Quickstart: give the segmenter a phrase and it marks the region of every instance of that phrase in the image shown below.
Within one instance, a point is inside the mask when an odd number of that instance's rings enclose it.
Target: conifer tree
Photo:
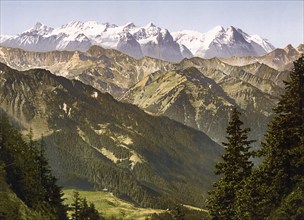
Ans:
[[[79,215],[79,219],[84,220],[98,220],[100,219],[98,211],[95,209],[95,205],[92,203],[89,205],[86,199],[87,198],[82,198],[81,201],[81,203]]]
[[[262,163],[255,172],[255,175],[250,178],[246,188],[244,190],[243,194],[251,195],[253,201],[256,207],[252,212],[251,217],[262,219],[267,217],[274,209],[280,205],[282,199],[291,192],[304,177],[304,54],[294,64],[294,69],[290,76],[290,81],[285,83],[285,94],[281,96],[278,105],[274,110],[275,116],[269,125],[268,130],[265,136],[265,141],[262,145],[260,155],[264,159]],[[250,208],[250,204],[245,204],[245,207]]]
[[[73,201],[71,205],[72,216],[72,220],[103,220],[104,218],[100,216],[98,212],[95,208],[95,205],[92,203],[91,202],[89,206],[86,198],[81,198],[79,192],[75,191],[73,194]]]
[[[80,193],[76,191],[74,192],[73,193],[73,203],[71,204],[72,216],[72,220],[80,220],[81,206],[81,199],[79,194]]]
[[[99,214],[95,207],[94,203],[90,203],[90,206],[88,208],[88,214],[87,219],[94,220],[103,220],[106,219],[99,215]]]
[[[290,76],[290,81],[285,83],[285,94],[281,97],[277,107],[274,109],[276,116],[269,125],[269,128],[265,137],[265,142],[262,146],[261,155],[265,158],[263,164],[266,170],[270,172],[286,184],[292,184],[298,181],[298,179],[304,176],[304,147],[303,143],[304,135],[304,54],[302,57],[294,63],[294,69]]]
[[[255,141],[248,140],[248,133],[251,129],[242,129],[243,122],[239,119],[240,113],[236,108],[234,108],[227,129],[227,142],[222,143],[225,148],[225,152],[222,157],[223,161],[216,164],[216,174],[222,176],[214,185],[214,190],[209,192],[208,207],[211,215],[213,219],[236,219],[235,204],[236,198],[236,192],[241,188],[244,179],[250,175],[253,164],[250,160],[251,155],[250,148],[250,144]]]
[[[62,189],[61,187],[57,185],[57,179],[52,175],[51,170],[48,164],[45,153],[45,143],[43,135],[38,143],[36,143],[36,147],[38,152],[36,155],[37,155],[38,168],[39,173],[40,183],[43,187],[43,191],[44,201],[46,201],[53,210],[58,219],[64,219],[66,218],[66,214],[67,208],[63,203],[63,196]]]
[[[0,119],[1,136],[0,161],[3,161],[5,165],[6,176],[7,182],[15,193],[27,206],[52,219],[64,220],[67,219],[65,206],[63,205],[62,192],[60,187],[56,185],[56,179],[52,174],[45,156],[37,148],[37,142],[33,141],[31,131],[29,137],[28,135],[29,143],[25,142],[19,131],[11,126],[6,116],[2,116]]]

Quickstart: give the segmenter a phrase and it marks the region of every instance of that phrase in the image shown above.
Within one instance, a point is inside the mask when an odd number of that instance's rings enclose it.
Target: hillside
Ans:
[[[173,68],[163,71],[157,71],[147,76],[128,90],[121,98],[122,101],[132,103],[153,114],[159,115],[163,115],[204,132],[219,143],[225,140],[225,131],[232,107],[236,107],[242,110],[244,114],[244,123],[252,128],[251,138],[261,141],[269,120],[272,114],[272,110],[283,91],[281,87],[271,80],[279,72],[259,63],[254,66],[235,67],[224,63],[216,58],[208,60],[198,58],[184,59],[181,63],[175,64]]]
[[[141,206],[167,207],[171,200],[177,200],[184,203],[202,206],[204,202],[206,193],[215,177],[212,171],[215,162],[223,150],[205,134],[164,117],[155,117],[147,114],[135,106],[118,102],[109,95],[101,92],[76,80],[70,81],[62,77],[56,76],[43,69],[37,69],[21,72],[12,69],[1,63],[0,70],[0,106],[7,114],[18,122],[20,127],[25,130],[32,128],[35,139],[43,134],[47,145],[46,151],[52,168],[55,174],[64,186],[73,186],[85,188],[106,189],[121,197]]]
[[[184,60],[178,64],[174,64],[146,57],[138,60],[128,56],[118,51],[106,49],[94,45],[86,52],[78,52],[56,51],[43,53],[23,51],[19,49],[0,47],[0,60],[10,66],[19,70],[25,70],[35,67],[48,69],[53,73],[71,79],[77,79],[103,92],[107,92],[117,99],[136,105],[151,114],[164,115],[186,125],[202,131],[220,144],[225,138],[225,127],[228,122],[229,110],[232,105],[241,109],[245,114],[245,124],[253,128],[252,138],[260,141],[266,128],[267,123],[278,98],[283,93],[283,81],[288,79],[289,71],[279,71],[261,63],[253,63],[242,66],[229,65],[222,60],[215,58],[208,60],[196,57]]]

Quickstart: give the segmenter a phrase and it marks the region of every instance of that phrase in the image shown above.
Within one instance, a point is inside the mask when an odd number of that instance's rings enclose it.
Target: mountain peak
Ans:
[[[133,22],[129,22],[127,23],[126,23],[125,27],[128,26],[135,27],[135,24]]]
[[[290,50],[295,48],[290,44],[289,44],[283,49],[286,50]]]
[[[88,21],[83,24],[85,24],[89,26],[101,25],[96,21],[91,20],[93,21]]]
[[[136,27],[134,23],[133,22],[129,22],[125,25],[124,26],[123,30],[126,31],[130,31],[128,30],[132,29]]]
[[[69,22],[68,24],[62,26],[62,28],[72,27],[77,28],[81,28],[84,24],[84,22],[80,21],[71,21],[73,22]]]
[[[216,26],[209,31],[207,32],[210,32],[217,33],[225,30],[223,26],[218,25]]]
[[[291,44],[288,44],[284,49],[285,53],[286,51],[287,56],[292,57],[296,57],[298,56],[300,51],[296,50]]]
[[[236,28],[233,26],[229,26],[228,29],[235,31],[236,31]]]
[[[147,28],[152,27],[156,27],[154,23],[150,22],[146,25]]]
[[[119,27],[117,25],[109,23],[109,22],[104,23],[102,24],[106,26],[106,30],[108,28],[112,28]]]
[[[238,42],[245,42],[245,40],[242,34],[243,33],[238,32],[238,31],[235,27],[231,26],[230,27],[226,29],[226,34],[229,39],[230,40]]]
[[[42,23],[38,21],[34,26],[33,28],[36,29],[38,29],[42,26],[44,25]]]
[[[297,48],[297,49],[300,53],[304,53],[304,44],[300,44]]]
[[[23,34],[32,34],[30,33],[42,35],[47,34],[54,29],[49,27],[48,27],[44,24],[40,23],[42,22],[37,22],[33,27],[29,29],[22,33]]]

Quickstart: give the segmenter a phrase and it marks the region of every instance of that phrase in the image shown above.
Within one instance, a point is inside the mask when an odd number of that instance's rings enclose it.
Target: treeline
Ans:
[[[116,197],[121,198],[141,207],[155,207],[165,209],[173,207],[174,203],[172,199],[165,195],[163,196],[155,190],[151,190],[148,186],[144,186],[141,182],[137,180],[135,175],[144,176],[148,181],[151,179],[158,182],[160,187],[164,184],[161,179],[149,170],[149,167],[144,165],[135,167],[133,171],[135,174],[123,167],[113,166],[111,162],[104,159],[100,154],[81,139],[76,132],[72,133],[63,131],[56,133],[44,138],[50,147],[54,143],[59,143],[62,148],[52,151],[48,151],[48,156],[54,159],[53,160],[64,161],[64,163],[57,164],[53,164],[54,169],[57,169],[57,172],[62,184],[67,187],[76,188],[102,190],[106,188],[108,191],[113,193]],[[89,142],[94,141],[92,137]],[[71,174],[74,173],[74,176],[67,174]],[[102,146],[101,144],[95,146]]]
[[[274,110],[275,116],[270,123],[264,140],[259,151],[250,150],[250,145],[253,141],[248,139],[248,135],[249,129],[242,129],[243,124],[239,117],[240,113],[234,108],[227,130],[227,142],[223,144],[226,149],[221,162],[217,163],[216,168],[216,174],[220,175],[220,179],[214,184],[214,188],[210,193],[208,201],[208,206],[212,219],[293,219],[297,220],[304,219],[304,54],[302,57],[294,63],[294,69],[290,76],[290,81],[285,83],[285,94],[281,96],[280,100],[277,106]],[[262,162],[256,166],[251,162],[251,157],[258,157]]]

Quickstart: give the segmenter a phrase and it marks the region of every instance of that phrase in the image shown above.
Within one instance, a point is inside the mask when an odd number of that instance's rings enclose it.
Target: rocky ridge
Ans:
[[[225,128],[227,124],[230,110],[234,106],[243,110],[246,124],[253,129],[252,138],[261,140],[268,121],[272,114],[272,110],[283,91],[283,80],[288,80],[289,71],[279,71],[259,62],[254,63],[243,66],[233,66],[221,59],[215,58],[208,60],[196,57],[184,60],[178,64],[174,64],[146,57],[139,60],[135,59],[115,50],[104,49],[94,45],[86,52],[64,52],[60,51],[43,53],[29,52],[11,48],[0,48],[0,61],[20,70],[24,70],[34,67],[45,68],[57,75],[65,76],[70,79],[77,79],[102,91],[109,93],[119,100],[137,105],[148,113],[156,115],[163,115],[197,129],[203,131],[219,143],[225,139]]]

